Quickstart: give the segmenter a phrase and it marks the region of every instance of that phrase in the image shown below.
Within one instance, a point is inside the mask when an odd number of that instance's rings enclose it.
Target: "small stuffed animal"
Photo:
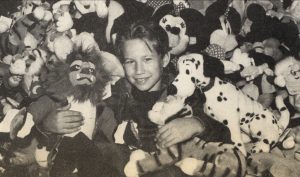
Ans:
[[[279,96],[276,99],[276,104],[281,113],[281,117],[278,122],[273,113],[266,109],[252,98],[246,95],[233,85],[218,78],[223,77],[224,71],[224,64],[219,60],[209,56],[198,54],[188,54],[179,58],[178,65],[179,73],[172,84],[173,86],[173,92],[170,94],[185,98],[186,98],[192,95],[197,88],[206,97],[206,101],[204,105],[204,111],[213,118],[227,126],[230,130],[232,140],[239,149],[246,155],[246,151],[243,142],[247,140],[245,135],[242,139],[241,129],[248,137],[259,139],[251,149],[251,153],[264,152],[269,152],[271,148],[275,146],[279,138],[289,123],[289,112],[283,102],[283,98]]]
[[[53,141],[49,142],[48,140],[38,139],[38,146],[36,154],[36,158],[39,159],[40,165],[49,165],[49,163],[44,163],[48,160],[41,158],[44,157],[43,153],[48,153],[47,158],[53,158],[50,163],[52,165],[50,173],[50,176],[63,176],[70,175],[77,168],[79,176],[85,176],[91,164],[84,163],[79,159],[92,158],[96,165],[100,165],[102,159],[97,152],[92,140],[93,140],[93,135],[100,111],[104,90],[110,78],[104,69],[101,56],[97,50],[93,49],[85,51],[78,49],[69,54],[66,61],[62,63],[58,63],[54,69],[48,73],[45,81],[43,85],[46,94],[38,98],[36,102],[32,103],[28,108],[28,112],[32,113],[35,124],[39,124],[49,113],[58,109],[72,110],[81,112],[85,119],[84,124],[79,131],[70,134],[66,134],[62,137],[55,137]],[[99,175],[96,170],[88,174],[91,176],[95,176]],[[51,154],[58,148],[58,152]],[[113,130],[109,130],[108,134],[112,133]],[[48,152],[43,151],[44,146]],[[61,166],[65,166],[62,170]]]
[[[292,105],[296,112],[296,113],[300,113],[300,83],[300,61],[293,57],[287,57],[276,64],[275,69],[275,73],[276,77],[274,81],[276,85],[277,85],[281,87],[285,87],[287,90],[290,104]]]
[[[130,156],[130,160],[125,167],[124,172],[127,177],[137,177],[143,174],[156,171],[175,164],[185,173],[192,176],[197,175],[208,175],[209,173],[213,176],[218,176],[226,173],[229,177],[238,176],[244,176],[245,172],[245,158],[240,151],[234,148],[234,146],[230,144],[206,142],[197,138],[193,138],[186,142],[166,148],[159,148],[158,152],[154,152],[154,154],[143,152],[145,151],[139,150],[133,151]],[[188,117],[192,115],[192,111],[190,107],[184,103],[184,99],[174,96],[168,96],[165,101],[158,101],[148,113],[149,119],[159,125],[163,125],[168,121],[172,120],[173,118]],[[214,169],[212,174],[210,172]]]
[[[190,8],[186,5],[183,5],[184,2],[177,2],[178,4],[165,4],[160,7],[158,7],[152,16],[153,19],[158,22],[161,27],[167,32],[169,40],[169,46],[171,49],[170,53],[176,56],[181,54],[187,51],[203,50],[205,45],[203,39],[202,41],[204,22],[204,16],[198,11],[194,9]],[[182,4],[182,8],[176,8],[180,4]]]
[[[19,19],[12,25],[11,30],[1,34],[0,39],[2,46],[0,52],[0,56],[1,58],[8,55],[22,54],[25,50],[31,50],[37,48],[37,45],[42,42],[46,33],[46,29],[50,20],[51,20],[52,16],[51,12],[46,10],[42,7],[37,7],[31,14],[26,15]]]

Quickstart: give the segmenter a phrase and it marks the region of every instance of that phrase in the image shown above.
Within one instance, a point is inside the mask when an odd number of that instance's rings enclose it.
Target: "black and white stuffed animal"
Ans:
[[[272,112],[265,108],[251,97],[246,95],[240,90],[230,83],[224,81],[219,78],[224,72],[224,66],[218,59],[204,55],[192,53],[179,58],[178,65],[179,73],[172,84],[173,88],[172,94],[180,96],[184,99],[192,95],[197,88],[205,95],[206,99],[204,107],[206,114],[217,120],[225,125],[230,129],[232,140],[239,149],[246,155],[246,151],[243,143],[254,139],[257,140],[251,150],[251,153],[264,152],[269,152],[276,144],[289,123],[290,116],[289,112],[283,102],[283,98],[279,96],[276,99],[276,104],[282,115],[278,121]]]

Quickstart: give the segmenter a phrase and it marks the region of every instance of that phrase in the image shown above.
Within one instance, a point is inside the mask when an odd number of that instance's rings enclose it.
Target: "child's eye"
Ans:
[[[150,58],[145,58],[145,62],[146,61],[149,62],[147,61],[152,61],[152,58],[148,57]]]
[[[135,62],[132,60],[125,60],[124,64],[133,64]]]

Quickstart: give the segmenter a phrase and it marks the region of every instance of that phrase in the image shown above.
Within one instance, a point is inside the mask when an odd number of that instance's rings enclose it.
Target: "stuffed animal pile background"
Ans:
[[[5,0],[0,2],[0,176],[17,176],[15,168],[21,174],[29,173],[31,177],[39,173],[45,175],[43,169],[47,167],[47,155],[42,155],[40,150],[44,148],[49,152],[54,145],[41,144],[37,152],[30,152],[20,146],[31,136],[37,120],[32,119],[37,115],[41,116],[34,106],[44,98],[57,104],[64,102],[70,103],[72,96],[52,89],[56,83],[47,84],[52,73],[69,75],[58,69],[73,67],[74,63],[68,59],[69,54],[80,50],[97,52],[102,64],[86,61],[76,61],[81,64],[87,62],[92,70],[101,68],[101,73],[96,76],[89,75],[87,81],[98,86],[102,92],[94,95],[91,103],[94,107],[97,102],[110,96],[110,87],[124,76],[123,68],[113,50],[116,37],[127,24],[142,19],[152,19],[168,33],[171,61],[166,71],[178,76],[172,86],[176,89],[167,100],[157,103],[149,113],[150,120],[162,126],[169,117],[174,115],[184,107],[189,107],[184,101],[197,90],[202,94],[201,100],[205,106],[205,111],[211,118],[219,121],[229,128],[232,134],[238,134],[240,138],[232,137],[236,147],[242,151],[238,156],[241,160],[242,170],[241,175],[260,176],[271,175],[275,177],[300,176],[300,34],[300,2],[296,0],[213,0],[209,1],[167,0],[20,0],[13,1]],[[198,164],[205,163],[198,152],[187,150],[181,159],[167,159],[166,166],[176,163],[188,175],[203,175],[196,172],[197,166],[191,170],[185,166],[191,162]],[[128,172],[128,168],[136,168],[136,163],[140,161],[150,168],[145,171],[155,171],[162,168],[147,165],[153,158],[140,151],[133,154],[124,172],[129,176],[137,176],[142,174],[137,170]],[[220,104],[226,102],[234,106],[238,119],[233,126],[230,118],[218,118],[219,115],[227,115],[222,112],[215,111],[213,106],[215,102]],[[236,159],[225,153],[220,162],[214,161],[208,165],[216,165],[221,172],[226,166],[223,161]],[[10,162],[11,156],[21,159],[19,164]],[[190,144],[178,145],[190,148],[196,140],[191,140]],[[236,100],[231,99],[236,91],[240,96]],[[125,143],[118,137],[114,137],[117,143]],[[183,60],[190,63],[189,67],[184,67]],[[243,157],[249,160],[245,168]],[[192,160],[188,155],[198,153]],[[36,157],[28,156],[28,153],[34,153]],[[34,139],[32,146],[39,144]],[[174,153],[178,153],[176,148],[171,148]],[[212,95],[207,93],[215,88]],[[162,155],[167,150],[161,149]],[[251,101],[252,108],[247,107]],[[217,149],[213,143],[211,147]],[[57,94],[62,98],[57,99]]]

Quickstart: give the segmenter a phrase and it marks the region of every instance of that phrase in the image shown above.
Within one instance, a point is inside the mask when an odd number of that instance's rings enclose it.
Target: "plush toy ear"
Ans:
[[[203,63],[204,76],[209,77],[217,77],[215,76],[222,77],[224,74],[224,66],[222,62],[218,59],[217,58],[206,55],[203,55],[204,65]]]
[[[167,4],[165,5],[164,5],[160,7],[156,10],[152,16],[152,18],[155,22],[159,22],[166,14],[170,14],[174,9],[174,6],[171,4]]]

